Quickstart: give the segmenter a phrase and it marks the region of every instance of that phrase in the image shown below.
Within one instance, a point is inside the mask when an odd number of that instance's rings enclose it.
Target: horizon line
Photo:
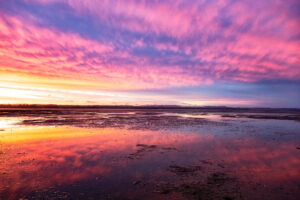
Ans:
[[[293,109],[300,110],[300,108],[294,107],[252,107],[224,106],[221,105],[217,106],[206,106],[184,105],[171,105],[163,104],[155,105],[157,104],[139,105],[127,105],[123,104],[117,105],[103,105],[99,104],[95,105],[75,104],[0,104],[0,108],[65,108],[117,108],[124,108],[122,109],[131,108],[137,108],[144,109],[142,108],[152,109],[150,108],[170,109],[174,108],[181,109],[200,109],[211,108],[236,109]]]

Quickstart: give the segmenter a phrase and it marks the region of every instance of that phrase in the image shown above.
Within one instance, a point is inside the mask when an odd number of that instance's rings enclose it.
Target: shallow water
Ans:
[[[35,111],[15,112],[6,111],[1,114],[0,121],[0,199],[146,199],[297,199],[300,195],[300,122],[295,120],[271,119],[255,119],[251,116],[238,114],[217,112],[213,113],[165,110],[161,111],[146,111],[142,110],[118,111],[113,110],[99,111]]]

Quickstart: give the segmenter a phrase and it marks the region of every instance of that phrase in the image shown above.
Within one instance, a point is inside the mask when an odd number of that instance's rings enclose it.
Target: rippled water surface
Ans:
[[[45,111],[37,110],[15,111],[0,111],[0,199],[138,199],[297,199],[300,195],[300,130],[299,113],[235,113],[166,110],[136,110],[79,110],[75,111],[65,110],[55,110]]]

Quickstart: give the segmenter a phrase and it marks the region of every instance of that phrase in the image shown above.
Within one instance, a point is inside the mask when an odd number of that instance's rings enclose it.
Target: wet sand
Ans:
[[[242,111],[187,109],[33,109],[2,109],[0,113],[0,199],[164,199],[297,199],[300,195],[300,111],[275,111],[269,112],[253,110]]]

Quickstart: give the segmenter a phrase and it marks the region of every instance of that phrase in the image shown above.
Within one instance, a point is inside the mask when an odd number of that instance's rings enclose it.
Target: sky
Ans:
[[[129,105],[161,105],[208,106],[260,107],[291,107],[300,108],[300,0],[173,0],[101,0],[0,0],[0,104],[36,104]]]

